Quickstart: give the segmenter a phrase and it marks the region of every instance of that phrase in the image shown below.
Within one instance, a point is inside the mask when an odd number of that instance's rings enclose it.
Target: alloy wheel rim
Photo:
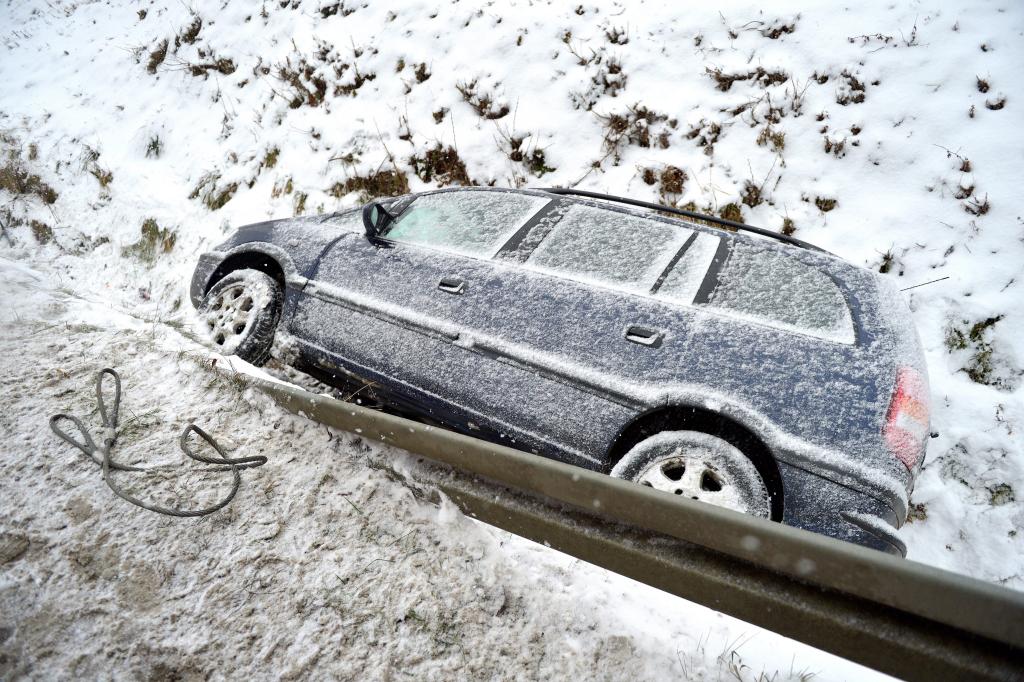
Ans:
[[[214,343],[219,347],[226,350],[234,349],[249,332],[255,318],[256,302],[243,284],[236,284],[221,291],[211,303],[205,318],[208,332]]]
[[[634,481],[640,484],[661,491],[723,507],[744,513],[767,517],[769,510],[766,499],[762,502],[744,488],[733,474],[715,462],[713,457],[704,456],[699,452],[677,452],[657,459],[645,468]]]

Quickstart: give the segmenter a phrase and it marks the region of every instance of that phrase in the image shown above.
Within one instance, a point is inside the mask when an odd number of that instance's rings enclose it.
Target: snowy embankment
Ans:
[[[202,347],[191,340],[186,284],[197,255],[243,222],[354,206],[367,196],[469,182],[505,186],[570,185],[694,207],[793,234],[910,286],[947,278],[906,292],[927,351],[936,431],[903,535],[912,558],[1010,586],[1024,588],[1024,397],[1024,268],[1019,182],[1024,168],[1024,132],[1018,110],[1024,12],[1010,5],[971,3],[953,11],[942,4],[774,7],[768,15],[753,3],[690,9],[611,3],[412,3],[404,5],[292,0],[283,3],[153,4],[134,2],[9,2],[0,11],[0,244],[0,364],[3,368],[0,605],[1,673],[159,676],[320,671],[338,676],[509,677],[519,676],[700,677],[819,674],[819,680],[859,676],[852,668],[771,635],[707,612],[478,525],[419,500],[394,472],[407,464],[399,455],[288,416],[217,378]],[[92,372],[105,364],[120,368],[125,379],[123,459],[178,462],[174,438],[190,418],[235,448],[267,453],[271,463],[248,473],[230,509],[202,521],[174,521],[139,511],[110,495],[91,466],[47,431],[46,416],[61,409],[90,414]],[[170,497],[217,493],[200,471],[143,483]]]

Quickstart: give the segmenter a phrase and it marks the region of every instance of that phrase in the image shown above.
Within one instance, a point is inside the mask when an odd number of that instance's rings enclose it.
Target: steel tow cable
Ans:
[[[64,413],[53,415],[48,422],[56,435],[80,450],[102,469],[104,482],[118,496],[136,506],[165,515],[180,517],[197,517],[214,513],[229,504],[238,491],[241,480],[240,470],[261,466],[268,461],[266,457],[260,455],[229,459],[221,447],[212,436],[194,424],[189,424],[179,436],[179,446],[188,458],[199,462],[224,465],[208,470],[214,472],[232,471],[233,484],[230,492],[219,502],[209,507],[193,510],[176,509],[148,503],[133,496],[115,484],[111,476],[111,471],[150,472],[173,469],[174,465],[154,467],[135,467],[115,462],[110,455],[117,438],[118,419],[121,396],[121,381],[117,372],[110,368],[103,368],[96,376],[96,395],[98,409],[103,425],[98,447],[84,424],[78,417]],[[189,444],[189,436],[193,431],[218,453],[219,457],[204,456],[193,452]],[[114,380],[113,403],[109,413],[103,393],[104,377],[109,375]],[[58,426],[61,421],[70,421],[79,431],[82,440],[77,440]]]

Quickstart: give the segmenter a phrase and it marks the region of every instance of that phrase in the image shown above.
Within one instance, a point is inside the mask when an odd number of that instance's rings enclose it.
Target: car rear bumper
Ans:
[[[906,547],[896,533],[901,521],[892,506],[880,499],[823,478],[798,468],[780,463],[784,489],[784,523],[899,556],[906,556]]]

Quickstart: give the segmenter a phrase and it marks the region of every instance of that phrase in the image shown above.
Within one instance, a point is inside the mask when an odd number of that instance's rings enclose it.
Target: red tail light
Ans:
[[[885,442],[890,451],[912,471],[923,457],[929,426],[929,399],[927,382],[917,370],[910,368],[902,368],[898,371],[896,385],[888,411],[883,432]]]

